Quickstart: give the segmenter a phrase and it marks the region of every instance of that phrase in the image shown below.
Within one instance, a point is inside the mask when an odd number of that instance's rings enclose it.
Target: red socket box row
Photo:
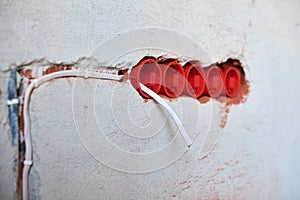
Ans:
[[[241,72],[239,68],[233,65],[224,67],[220,67],[217,65],[213,65],[203,68],[198,61],[190,61],[182,66],[176,59],[168,59],[164,61],[158,61],[154,58],[147,58],[141,60],[136,66],[131,69],[130,78],[131,83],[143,98],[152,98],[141,90],[139,83],[143,84],[159,95],[164,95],[170,98],[177,98],[181,96],[189,96],[194,98],[198,98],[202,96],[208,96],[214,98],[216,98],[223,95],[232,98],[238,94],[241,82]]]

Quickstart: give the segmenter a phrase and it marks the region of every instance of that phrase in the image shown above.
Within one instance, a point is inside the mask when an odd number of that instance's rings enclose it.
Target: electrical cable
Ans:
[[[70,77],[78,77],[89,78],[100,79],[121,81],[124,75],[107,74],[99,72],[95,72],[87,70],[67,70],[65,71],[61,71],[48,74],[37,79],[32,80],[25,93],[24,100],[24,112],[23,116],[24,122],[24,126],[25,148],[25,159],[23,163],[24,165],[23,169],[22,186],[22,194],[23,200],[29,200],[29,175],[30,169],[33,163],[32,158],[33,151],[32,150],[32,146],[31,129],[30,125],[29,106],[30,97],[34,89],[44,83],[53,79],[59,78]]]
[[[24,116],[23,114],[24,122],[24,126],[25,148],[25,159],[23,163],[24,165],[23,169],[22,186],[22,194],[23,200],[29,200],[29,174],[31,167],[33,163],[32,156],[33,152],[32,147],[32,143],[30,122],[29,109],[29,105],[30,97],[34,89],[38,87],[42,84],[53,79],[59,78],[70,77],[75,77],[92,78],[99,79],[114,80],[119,81],[123,79],[122,75],[107,74],[85,70],[65,70],[67,71],[62,71],[51,73],[37,79],[32,80],[27,89],[25,93],[24,100]],[[184,140],[189,148],[191,146],[192,142],[184,127],[182,123],[176,114],[171,108],[160,96],[155,93],[150,89],[140,83],[141,89],[159,103],[163,107],[166,109],[178,127],[181,134]]]
[[[181,134],[183,138],[188,146],[189,147],[191,146],[192,142],[184,127],[182,123],[176,114],[168,104],[158,95],[150,89],[141,83],[140,84],[141,90],[150,96],[157,101],[160,105],[166,109],[172,118],[175,122],[178,127]]]

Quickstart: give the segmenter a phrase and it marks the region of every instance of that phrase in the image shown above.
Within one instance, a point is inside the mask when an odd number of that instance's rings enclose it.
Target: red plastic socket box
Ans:
[[[177,98],[184,95],[198,99],[202,96],[208,96],[214,98],[224,95],[231,98],[235,97],[239,92],[241,81],[241,72],[239,68],[233,65],[223,67],[222,65],[213,65],[203,68],[199,61],[194,60],[186,63],[182,66],[178,60],[174,59],[165,59],[164,62],[152,57],[142,59],[136,66],[132,68],[130,75],[130,80],[132,85],[143,98],[152,98],[141,90],[139,83],[143,84],[154,92],[160,95],[166,96],[169,98]]]
[[[168,61],[170,62],[162,63],[160,64],[162,71],[162,86],[159,92],[159,94],[161,94],[165,95],[170,98],[176,98],[180,96],[183,92],[185,88],[185,83],[186,81],[184,71],[181,65],[176,61]]]
[[[195,98],[199,98],[203,93],[206,85],[205,82],[205,73],[202,67],[198,61],[193,61],[186,63],[184,66],[186,83],[185,92],[186,95]]]
[[[131,83],[136,90],[137,90],[142,97],[147,98],[151,98],[150,96],[142,91],[139,84],[140,83],[144,84],[145,86],[149,88],[156,93],[160,92],[162,81],[162,71],[160,66],[155,59],[147,59],[140,61],[132,70],[130,74],[130,79]]]

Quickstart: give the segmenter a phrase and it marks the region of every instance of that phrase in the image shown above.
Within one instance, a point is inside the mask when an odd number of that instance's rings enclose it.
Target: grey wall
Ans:
[[[31,194],[33,199],[205,199],[299,199],[300,173],[300,142],[298,117],[299,109],[298,103],[299,97],[298,86],[300,35],[300,4],[298,0],[282,1],[263,0],[259,1],[149,1],[58,1],[54,2],[42,1],[21,1],[1,1],[0,6],[0,66],[1,70],[0,75],[0,123],[0,199],[13,199],[15,189],[16,175],[14,164],[16,157],[16,149],[11,146],[6,103],[7,69],[12,66],[44,57],[53,62],[72,62],[83,56],[89,56],[99,44],[110,37],[123,31],[148,27],[153,27],[169,29],[189,37],[199,44],[213,62],[224,60],[228,57],[237,57],[243,61],[251,87],[250,95],[245,103],[231,107],[226,126],[222,129],[211,130],[207,116],[218,119],[218,112],[225,105],[212,101],[203,105],[191,99],[183,98],[170,104],[177,112],[181,111],[184,124],[191,134],[200,134],[199,138],[200,142],[174,162],[162,169],[149,173],[136,174],[136,164],[123,159],[116,154],[109,154],[110,149],[102,150],[103,141],[98,140],[95,128],[97,128],[120,147],[133,152],[146,152],[157,150],[162,144],[158,141],[169,142],[162,140],[141,142],[136,145],[120,133],[138,135],[140,130],[131,130],[132,122],[127,118],[134,117],[142,126],[152,116],[152,123],[159,124],[161,138],[171,137],[176,129],[165,113],[153,102],[144,103],[128,83],[116,83],[91,80],[57,80],[43,85],[34,92],[31,102],[32,131],[34,144],[34,166],[31,172]],[[181,149],[175,146],[172,153],[156,158],[162,161],[180,153]],[[152,165],[154,160],[140,159],[139,164]],[[133,170],[129,172],[117,170],[115,166],[128,167]],[[98,152],[100,157],[110,155],[104,162],[92,152]],[[209,133],[211,138],[205,139],[205,133]],[[150,134],[150,130],[144,127],[143,131]],[[92,123],[93,115],[99,121]],[[202,147],[201,141],[206,142]]]

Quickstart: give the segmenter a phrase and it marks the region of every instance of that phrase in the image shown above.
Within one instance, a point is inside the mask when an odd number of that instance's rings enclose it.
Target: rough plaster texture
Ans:
[[[42,1],[1,1],[0,6],[0,52],[1,70],[6,70],[13,63],[17,64],[43,57],[56,62],[64,61],[71,62],[82,56],[87,56],[102,42],[113,35],[126,30],[148,27],[167,28],[186,35],[196,41],[207,53],[213,61],[223,60],[227,57],[239,57],[247,67],[247,75],[251,85],[251,91],[246,103],[231,108],[227,123],[216,146],[204,160],[195,150],[189,152],[168,167],[155,172],[143,174],[134,174],[117,171],[97,161],[83,145],[74,122],[72,102],[72,94],[75,81],[59,80],[42,86],[32,95],[31,111],[34,147],[34,165],[31,175],[31,194],[34,199],[183,199],[299,199],[300,173],[300,142],[298,117],[300,112],[298,104],[299,96],[298,88],[299,84],[298,73],[300,45],[299,37],[300,29],[299,1],[273,1],[269,0],[255,1],[231,1],[138,1],[134,2],[120,1],[58,1],[54,2]],[[14,166],[16,151],[9,143],[10,139],[5,102],[8,72],[1,71],[0,102],[1,106],[0,151],[0,199],[14,199],[16,176]],[[116,133],[107,128],[104,132],[118,144],[135,151],[150,150],[158,147],[149,145],[144,150],[134,146],[128,147],[124,137],[115,137]],[[91,89],[94,81],[79,81],[82,91]],[[106,105],[100,106],[101,110],[95,114],[101,116],[101,112],[109,112],[111,107]],[[148,117],[136,109],[132,115],[139,119]],[[84,106],[90,106],[84,96],[76,100]],[[97,87],[98,92],[108,93],[111,89],[103,86],[103,90]],[[147,109],[156,109],[150,102]],[[192,100],[182,99],[183,105]],[[137,95],[133,104],[140,100]],[[187,124],[187,129],[191,129],[192,124]],[[212,103],[202,106],[203,110]],[[194,120],[195,116],[190,115],[190,120]],[[110,100],[104,96],[102,100]],[[130,85],[122,86],[128,89]],[[194,110],[191,106],[187,110]],[[166,135],[168,131],[161,131]]]

